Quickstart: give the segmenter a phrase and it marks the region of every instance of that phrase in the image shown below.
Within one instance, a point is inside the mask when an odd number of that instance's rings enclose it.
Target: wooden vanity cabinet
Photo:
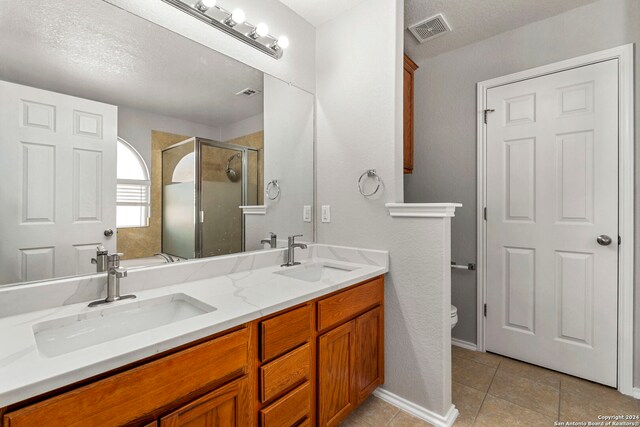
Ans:
[[[413,171],[414,145],[414,72],[418,69],[418,65],[405,54],[404,59],[403,97],[404,98],[403,119],[404,124],[403,159],[403,168],[405,174],[411,174]]]
[[[40,426],[76,426],[213,427],[280,427],[335,426],[360,404],[384,381],[383,348],[383,277],[380,276],[349,288],[251,322],[226,333],[222,333],[116,371],[59,392],[55,392],[0,410],[3,427]]]
[[[318,371],[317,375],[318,405],[318,426],[336,426],[380,385],[384,382],[383,278],[377,278],[365,284],[318,302],[318,311],[319,325],[323,325],[321,319],[332,319],[333,323],[327,320],[326,328],[332,328],[318,336]],[[345,322],[336,327],[339,321]]]
[[[98,426],[145,425],[164,414],[191,401],[205,393],[215,390],[232,380],[248,374],[249,350],[249,328],[237,330],[129,369],[27,406],[8,411],[3,417],[4,427],[59,426]],[[250,413],[250,400],[237,401],[245,407],[243,411]],[[244,426],[249,424],[236,424]]]

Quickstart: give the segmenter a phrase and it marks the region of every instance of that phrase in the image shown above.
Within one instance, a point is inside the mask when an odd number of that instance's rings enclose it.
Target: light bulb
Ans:
[[[262,37],[266,37],[264,36],[268,35],[269,30],[268,26],[264,23],[260,23],[256,26],[255,31],[255,32],[258,36]]]
[[[289,39],[285,36],[280,36],[277,41],[277,46],[282,49],[286,49],[289,45]]]
[[[231,18],[231,20],[236,24],[243,24],[246,18],[245,13],[242,9],[237,8],[232,11]]]
[[[195,6],[199,11],[204,12],[205,12],[216,4],[216,0],[199,0],[196,4]]]

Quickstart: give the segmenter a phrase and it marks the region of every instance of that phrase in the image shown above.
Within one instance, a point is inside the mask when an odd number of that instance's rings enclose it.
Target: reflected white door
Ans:
[[[490,89],[487,93],[487,108],[496,110],[487,117],[487,293],[486,350],[612,386],[617,384],[618,142],[618,66],[617,59]],[[612,242],[607,247],[596,241],[599,235],[610,235]]]
[[[6,82],[0,80],[0,218],[0,283],[11,283],[95,272],[95,266],[89,261],[95,256],[96,246],[102,244],[111,251],[116,250],[115,215],[117,121],[117,107],[83,99]],[[114,232],[113,237],[105,237],[103,231],[111,228]]]

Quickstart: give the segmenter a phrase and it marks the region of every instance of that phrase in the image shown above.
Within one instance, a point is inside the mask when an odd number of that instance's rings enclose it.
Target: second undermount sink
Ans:
[[[53,357],[117,339],[126,336],[149,330],[214,311],[216,308],[182,293],[178,293],[155,298],[130,302],[125,304],[116,303],[112,306],[104,306],[100,309],[90,311],[76,315],[42,322],[34,325],[33,330],[37,346],[40,353],[48,357]]]
[[[277,274],[305,281],[310,282],[318,282],[327,279],[332,279],[337,278],[347,272],[348,272],[358,269],[354,267],[340,264],[327,262],[310,262],[292,267],[285,267],[281,270],[274,272]]]

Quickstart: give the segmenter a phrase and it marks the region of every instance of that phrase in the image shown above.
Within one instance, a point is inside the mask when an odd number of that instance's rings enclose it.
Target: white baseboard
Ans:
[[[634,387],[633,389],[632,396],[637,399],[640,399],[640,387]]]
[[[452,345],[453,345],[474,351],[477,351],[477,345],[466,341],[460,340],[452,337],[451,340]]]
[[[379,388],[374,391],[374,395],[382,400],[395,406],[406,412],[431,424],[437,427],[451,427],[460,413],[453,403],[447,412],[444,416],[442,416],[429,410],[413,403],[382,388]]]

